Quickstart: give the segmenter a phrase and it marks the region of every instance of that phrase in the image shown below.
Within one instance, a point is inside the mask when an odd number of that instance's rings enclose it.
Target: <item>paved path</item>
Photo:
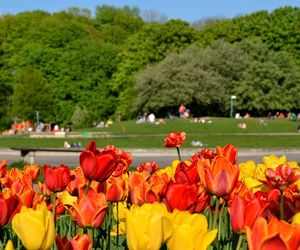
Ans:
[[[130,149],[126,151],[131,153],[133,157],[133,161],[132,166],[137,166],[144,162],[149,161],[156,161],[161,167],[165,166],[170,165],[173,160],[177,158],[177,153],[175,149],[169,148],[171,149]],[[238,158],[238,162],[244,162],[248,160],[253,160],[257,163],[262,162],[262,156],[273,154],[277,155],[279,157],[286,154],[288,161],[296,161],[300,163],[300,148],[288,148],[286,149],[239,149]],[[79,166],[79,153],[75,153],[47,152],[36,152],[36,163],[42,165],[46,163],[50,165],[55,166],[62,164],[70,166]],[[18,151],[7,149],[0,149],[0,160],[5,159],[11,164],[20,160],[20,156]],[[182,149],[181,153],[183,160],[189,159],[195,152],[201,150],[199,147],[194,149]]]

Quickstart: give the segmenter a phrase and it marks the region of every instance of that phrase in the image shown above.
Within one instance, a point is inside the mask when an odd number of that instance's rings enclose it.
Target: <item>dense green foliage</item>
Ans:
[[[44,82],[41,71],[34,69],[30,68],[26,68],[21,71],[16,84],[15,89],[12,96],[12,115],[16,116],[20,115],[21,117],[25,117],[30,120],[34,120],[36,112],[37,110],[41,117],[46,120],[51,121],[54,119],[55,112],[54,97],[53,99],[52,87],[48,84]]]
[[[255,42],[245,39],[243,41],[232,44],[222,41],[218,41],[204,49],[192,46],[180,54],[170,54],[160,63],[149,67],[137,76],[136,83],[137,94],[136,105],[139,109],[158,112],[162,109],[171,108],[180,103],[185,103],[190,107],[193,114],[197,116],[205,115],[228,114],[230,95],[237,95],[237,101],[236,106],[238,110],[244,112],[248,111],[256,115],[264,115],[267,110],[297,110],[300,106],[299,94],[300,88],[300,75],[289,54],[283,51],[277,52],[268,49],[266,45],[261,42]]]
[[[192,24],[179,20],[171,20],[164,22],[147,22],[143,20],[138,9],[126,6],[121,8],[105,5],[96,7],[95,17],[86,9],[72,8],[53,14],[43,11],[24,12],[16,15],[3,15],[0,20],[0,129],[7,128],[14,117],[22,119],[34,119],[35,111],[40,110],[41,121],[58,123],[62,126],[72,122],[76,127],[84,127],[121,113],[124,119],[133,117],[141,111],[154,111],[162,117],[170,111],[175,113],[180,103],[186,104],[195,115],[213,114],[218,115],[228,115],[230,95],[237,95],[235,107],[242,112],[248,111],[255,115],[263,115],[271,111],[299,111],[300,103],[300,50],[300,8],[287,7],[278,9],[270,13],[263,11],[230,19],[212,19]]]

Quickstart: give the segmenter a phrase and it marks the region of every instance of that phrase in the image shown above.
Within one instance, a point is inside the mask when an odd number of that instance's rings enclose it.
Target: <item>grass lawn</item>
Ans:
[[[187,138],[184,144],[185,148],[191,147],[191,141],[201,141],[205,147],[214,147],[217,145],[223,146],[230,143],[240,147],[275,148],[300,147],[300,133],[297,132],[297,127],[300,126],[300,122],[293,122],[285,119],[271,120],[264,119],[268,126],[260,125],[258,118],[240,119],[218,118],[211,118],[212,123],[196,123],[191,120],[184,120],[180,119],[172,120],[166,120],[166,124],[160,125],[155,125],[146,123],[142,124],[137,124],[133,121],[116,122],[110,128],[90,128],[76,131],[86,135],[86,132],[109,132],[112,136],[104,138],[92,138],[88,137],[74,138],[31,138],[27,135],[22,135],[6,136],[0,137],[0,147],[62,147],[66,139],[69,143],[76,142],[81,142],[84,148],[91,139],[95,140],[99,148],[112,144],[121,148],[163,148],[164,140],[167,134],[173,131],[183,131],[187,133]],[[242,129],[237,126],[239,122],[244,122],[248,125],[246,129]]]

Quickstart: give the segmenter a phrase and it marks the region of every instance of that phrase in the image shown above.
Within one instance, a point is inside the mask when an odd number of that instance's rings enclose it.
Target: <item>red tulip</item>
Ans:
[[[70,171],[69,167],[62,165],[61,165],[58,167],[49,167],[49,166],[45,164],[44,167],[44,174],[45,184],[48,189],[53,192],[59,192],[64,190],[68,184],[70,180]]]
[[[238,181],[239,173],[239,168],[237,165],[233,165],[225,156],[216,156],[212,162],[208,160],[199,160],[197,164],[198,166],[198,170],[200,178],[204,185],[209,191],[211,193],[219,197],[225,196],[231,193]]]
[[[261,182],[262,182],[271,188],[275,189],[279,189],[282,191],[287,187],[293,185],[296,181],[300,179],[300,174],[297,172],[298,170],[289,166],[289,164],[282,164],[277,167],[275,171],[273,169],[269,168],[265,171],[266,180],[261,180]]]
[[[192,163],[196,163],[199,159],[206,159],[211,160],[215,157],[215,153],[210,149],[205,148],[202,151],[198,152],[196,152],[190,159],[190,160]]]
[[[71,243],[66,236],[62,237],[61,237],[57,235],[55,238],[56,243],[58,250],[72,250],[72,246]]]
[[[126,152],[123,150],[118,149],[113,145],[109,145],[104,148],[102,152],[109,153],[111,152],[112,153],[116,155],[117,162],[117,166],[113,173],[112,174],[113,177],[118,177],[128,172],[129,165],[132,163],[132,156],[131,154]]]
[[[184,132],[172,132],[164,139],[165,141],[164,147],[181,147],[183,142],[185,141],[186,137],[186,133]]]
[[[78,234],[70,240],[65,236],[64,237],[56,236],[56,243],[58,250],[88,250],[92,249],[92,241],[87,234],[81,235]]]
[[[198,190],[198,195],[197,199],[196,206],[194,213],[200,213],[207,209],[210,203],[210,199],[211,197],[209,193],[208,193],[206,189],[203,185],[199,185]]]
[[[150,173],[151,174],[152,174],[159,170],[160,169],[159,165],[157,165],[155,161],[150,161],[152,162],[146,162],[141,164],[137,169],[138,172],[141,172],[146,171]]]
[[[91,141],[88,146],[80,155],[80,164],[83,171],[85,177],[89,180],[94,180],[102,182],[106,181],[112,174],[115,170],[118,164],[116,155],[115,151],[105,151],[99,152],[101,151],[97,150],[96,145],[94,141]]]
[[[232,225],[232,230],[237,233],[244,232],[246,227],[252,228],[253,224],[258,217],[262,216],[265,211],[266,207],[266,203],[264,206],[263,204],[257,197],[253,197],[252,201],[248,201],[244,198],[237,194],[235,194],[230,207],[229,208],[231,227]]]
[[[99,228],[101,225],[105,217],[107,209],[107,204],[106,200],[105,195],[104,193],[96,193],[95,189],[90,188],[87,194],[87,195],[82,192],[80,196],[76,202],[73,206],[74,210],[75,219],[77,223],[80,227],[86,227]]]
[[[174,176],[174,178],[176,183],[180,183],[187,182],[191,184],[197,184],[200,180],[199,175],[197,169],[197,165],[195,164],[188,165],[184,162],[179,162],[176,169]]]
[[[21,205],[18,199],[14,196],[4,197],[3,194],[0,194],[0,227],[2,227],[9,223],[12,219],[15,214],[18,213],[21,207]]]
[[[197,185],[193,184],[191,185],[187,183],[175,183],[171,181],[168,186],[166,192],[166,197],[165,201],[170,210],[172,211],[175,209],[181,210],[182,211],[187,210],[191,212],[195,210],[197,203],[196,205],[198,198],[198,189]]]

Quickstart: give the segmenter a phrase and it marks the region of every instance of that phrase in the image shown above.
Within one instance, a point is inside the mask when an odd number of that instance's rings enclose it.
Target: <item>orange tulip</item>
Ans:
[[[27,174],[23,171],[16,168],[12,168],[7,174],[7,178],[8,184],[10,187],[14,181],[21,178],[23,183],[25,182],[29,185],[32,186],[32,180],[31,176]]]
[[[292,225],[283,220],[279,220],[273,217],[268,224],[265,218],[259,217],[255,222],[252,228],[246,227],[246,234],[247,238],[248,246],[250,250],[273,249],[279,249],[294,250],[299,249],[300,235],[300,225]]]
[[[72,250],[88,250],[92,249],[92,245],[93,243],[92,241],[87,234],[81,235],[77,234],[70,242],[72,247]]]
[[[204,160],[199,160],[197,164],[198,170],[199,175],[201,180],[206,188],[207,188],[209,192],[219,197],[222,197],[231,193],[237,183],[239,175],[239,168],[237,165],[233,165],[225,156],[216,156],[212,162],[206,159]]]
[[[7,171],[7,161],[6,160],[2,160],[0,163],[0,178],[4,177]]]
[[[24,186],[21,193],[16,194],[19,198],[22,204],[23,205],[24,205],[28,208],[32,207],[34,202],[34,200],[37,195],[37,191],[31,187],[27,185],[24,185]]]
[[[159,194],[157,193],[153,187],[153,182],[152,184],[150,179],[149,183],[145,178],[143,174],[146,172],[141,173],[137,172],[131,172],[129,175],[129,181],[128,179],[129,185],[129,193],[131,201],[133,204],[140,205],[144,204],[145,202],[150,203],[159,202],[160,200]]]
[[[40,173],[40,167],[36,164],[32,164],[34,165],[25,165],[23,168],[24,173],[25,173],[31,176],[31,177],[33,181],[36,180]]]
[[[82,192],[77,200],[72,206],[74,209],[75,220],[80,227],[86,227],[99,228],[101,225],[105,217],[107,209],[107,204],[106,200],[105,195],[104,193],[96,193],[95,189],[90,188],[87,194],[87,195]]]
[[[216,147],[216,154],[220,156],[223,156],[227,158],[229,162],[233,163],[231,164],[236,164],[237,160],[238,153],[237,151],[237,147],[234,146],[230,144],[227,144],[224,148],[220,147]]]
[[[81,167],[77,167],[77,168],[71,170],[70,180],[68,184],[66,190],[71,193],[70,194],[78,196],[79,190],[83,187],[87,185],[88,180],[85,178]]]
[[[129,190],[128,183],[128,177],[124,175],[122,176],[116,177],[116,178],[111,176],[107,181],[106,196],[107,201],[112,202],[117,202],[126,200],[128,195]]]

